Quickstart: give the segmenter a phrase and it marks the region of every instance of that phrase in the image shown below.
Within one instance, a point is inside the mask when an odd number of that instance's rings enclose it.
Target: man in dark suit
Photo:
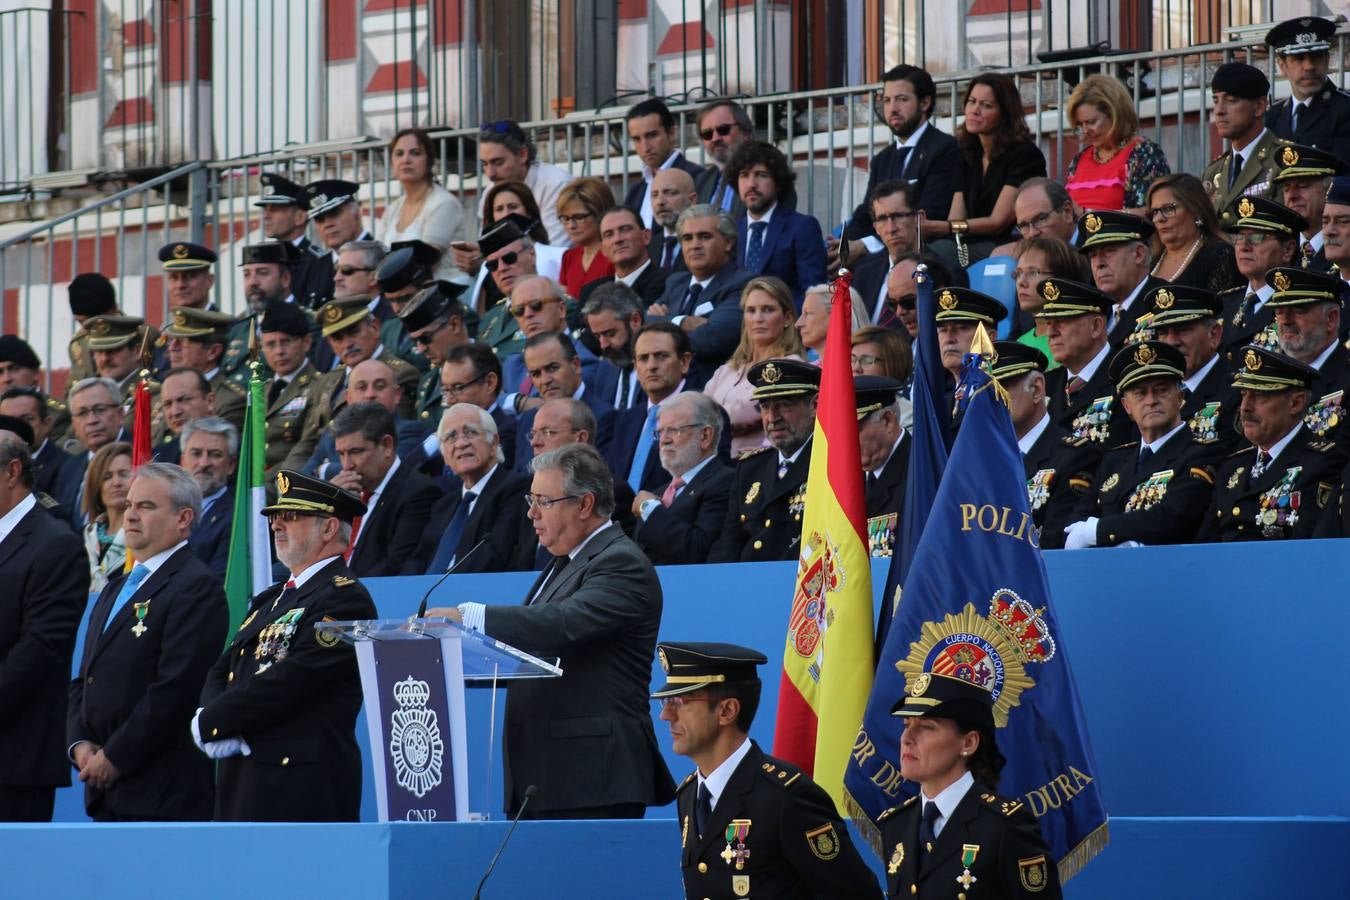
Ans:
[[[731,214],[734,219],[739,219],[745,211],[734,183],[724,177],[725,168],[736,150],[745,142],[755,137],[755,131],[748,112],[742,105],[731,99],[721,98],[702,106],[697,113],[696,127],[704,149],[704,156],[707,166],[695,181],[698,202],[710,204]]]
[[[468,403],[456,403],[445,412],[437,433],[448,467],[459,480],[459,486],[436,501],[416,552],[403,565],[403,574],[442,574],[454,566],[458,572],[497,572],[510,570],[516,551],[516,541],[525,512],[525,494],[529,489],[529,475],[513,471],[505,462],[492,416],[481,407]],[[479,549],[477,545],[485,538],[488,543]]]
[[[614,266],[616,274],[598,279],[583,286],[579,294],[578,303],[584,315],[591,296],[598,287],[605,284],[623,284],[636,293],[641,301],[641,308],[658,300],[663,292],[668,272],[652,261],[648,251],[650,233],[643,225],[637,214],[628,207],[620,206],[606,212],[601,221],[601,252]]]
[[[1222,340],[1222,304],[1213,293],[1202,288],[1180,285],[1169,285],[1152,291],[1143,299],[1150,304],[1151,317],[1150,328],[1158,340],[1180,351],[1186,361],[1183,381],[1184,399],[1181,415],[1197,439],[1216,440],[1229,451],[1235,450],[1242,435],[1236,423],[1241,394],[1232,385],[1232,368],[1219,351]]]
[[[583,296],[589,295],[581,307],[588,327],[598,343],[605,364],[596,368],[591,384],[598,395],[609,400],[616,411],[622,412],[639,405],[645,397],[634,362],[636,334],[643,325],[643,310],[648,303],[631,286],[621,283],[605,283],[590,291],[583,291]]]
[[[1265,43],[1273,51],[1278,68],[1289,82],[1290,95],[1271,105],[1264,117],[1265,127],[1282,139],[1316,147],[1344,158],[1350,158],[1350,96],[1328,77],[1330,65],[1330,51],[1336,30],[1335,22],[1316,16],[1302,16],[1278,23],[1266,34]]]
[[[198,484],[202,497],[201,509],[193,521],[190,545],[193,552],[211,571],[222,584],[225,578],[231,538],[234,508],[233,485],[238,462],[239,436],[233,425],[218,417],[208,417],[188,423],[183,430],[183,449],[181,466]]]
[[[35,436],[24,420],[0,414],[0,581],[6,588],[0,596],[0,821],[41,822],[51,821],[56,788],[71,783],[65,757],[65,716],[72,655],[79,623],[90,591],[89,563],[81,541],[65,523],[50,515],[33,494],[33,466],[29,448]]]
[[[601,456],[590,446],[570,445],[540,455],[533,461],[529,514],[540,542],[554,557],[520,606],[466,603],[456,608],[429,611],[427,615],[442,615],[537,656],[561,658],[562,678],[514,681],[508,688],[503,744],[506,813],[518,813],[528,785],[538,789],[524,815],[528,818],[641,818],[646,807],[664,805],[674,797],[674,785],[656,743],[647,693],[662,608],[662,588],[651,563],[611,520],[614,509],[613,481]]]
[[[735,183],[747,213],[737,219],[738,239],[738,265],[753,275],[775,276],[783,280],[791,291],[798,307],[806,288],[825,282],[826,272],[825,245],[819,222],[813,217],[796,211],[786,200],[793,190],[796,176],[784,154],[770,143],[759,141],[747,141],[735,153],[726,168],[726,177]]]
[[[346,408],[333,422],[333,434],[342,469],[329,479],[334,485],[360,497],[367,509],[353,525],[353,533],[346,555],[349,567],[359,578],[399,574],[416,551],[440,492],[436,485],[413,467],[401,465],[396,449],[396,425],[393,413],[378,403],[362,403]]]
[[[608,402],[582,381],[581,362],[573,342],[567,335],[556,332],[544,332],[529,339],[523,352],[525,364],[538,395],[537,401],[539,405],[550,400],[568,398],[579,400],[592,409],[597,421],[594,444],[601,453],[607,450],[613,435],[614,411]],[[525,441],[517,440],[515,466],[520,471],[526,471],[532,454],[527,437]],[[538,405],[519,416],[517,436],[527,436],[533,428]]]
[[[903,510],[909,458],[912,443],[900,423],[899,392],[902,386],[899,382],[882,376],[862,375],[854,378],[862,468],[864,473],[865,500],[868,519],[869,552],[873,556],[890,557],[896,530]]]
[[[923,69],[903,63],[885,72],[880,99],[881,113],[894,139],[871,160],[867,190],[869,199],[877,184],[888,181],[903,181],[918,190],[914,210],[922,209],[929,220],[945,220],[949,215],[952,198],[957,188],[957,166],[959,155],[954,137],[938,130],[930,121],[936,98],[936,88],[930,75]],[[843,233],[844,238],[852,242],[854,261],[862,253],[882,249],[874,234],[870,205],[866,201],[858,206]]]
[[[674,272],[668,277],[661,301],[647,308],[648,317],[666,317],[689,333],[694,355],[691,371],[704,383],[717,368],[731,356],[740,338],[742,315],[740,304],[741,291],[752,275],[736,264],[737,226],[729,215],[707,204],[695,204],[681,213],[677,225],[687,272]]]
[[[682,169],[693,178],[703,172],[703,167],[686,160],[678,146],[675,117],[661,99],[652,98],[640,102],[629,109],[626,115],[626,126],[633,150],[642,164],[641,170],[642,180],[633,182],[626,194],[622,204],[640,213],[644,226],[652,228],[653,214],[650,190],[655,172],[673,167]]]
[[[1167,283],[1150,274],[1151,257],[1148,242],[1154,231],[1153,225],[1144,219],[1122,212],[1090,211],[1079,221],[1076,248],[1087,257],[1097,289],[1112,299],[1113,306],[1107,341],[1113,349],[1119,349],[1134,332],[1139,319],[1148,309],[1148,304],[1141,300],[1144,294]]]
[[[919,224],[916,212],[917,193],[914,187],[903,181],[887,181],[878,183],[869,196],[872,226],[883,243],[882,249],[864,256],[853,265],[853,286],[862,298],[867,318],[871,323],[899,330],[904,327],[887,302],[887,280],[892,268],[906,256],[915,253],[918,247]]]
[[[361,185],[349,181],[338,179],[327,179],[309,183],[304,189],[309,221],[314,223],[325,251],[309,265],[306,288],[315,310],[334,297],[335,278],[340,248],[351,241],[368,241],[374,239],[362,222],[360,205],[357,196]]]
[[[631,408],[616,412],[613,437],[605,456],[617,481],[625,481],[634,492],[649,491],[668,480],[661,467],[655,430],[662,403],[685,389],[692,356],[688,335],[672,323],[657,320],[643,327],[634,342],[636,356],[641,356],[641,363],[635,363],[635,371],[641,381],[643,399]]]
[[[705,394],[681,391],[662,402],[659,414],[659,459],[664,483],[653,490],[637,491],[632,506],[636,522],[634,538],[655,565],[703,564],[724,523],[734,472],[716,456],[724,432],[723,411]]]
[[[752,883],[757,896],[781,898],[875,898],[880,894],[875,877],[858,852],[830,797],[808,776],[790,764],[766,754],[747,736],[760,701],[761,685],[756,668],[768,661],[759,651],[728,644],[662,642],[657,651],[669,681],[650,695],[661,702],[661,719],[669,724],[673,749],[698,767],[679,785],[677,815],[681,824],[681,865],[687,897],[730,898],[750,895]]]
[[[34,434],[34,444],[30,449],[32,456],[34,481],[33,492],[46,495],[60,502],[60,498],[74,492],[74,484],[83,474],[83,465],[71,455],[60,448],[53,438],[53,421],[45,395],[39,388],[14,386],[0,392],[0,414],[15,417],[27,423]],[[50,509],[53,514],[69,522],[69,510],[59,505]]]
[[[1320,273],[1328,271],[1329,266],[1324,245],[1325,239],[1322,230],[1323,213],[1327,203],[1327,194],[1334,176],[1344,174],[1347,170],[1346,162],[1328,152],[1305,146],[1292,144],[1279,150],[1275,154],[1278,169],[1272,180],[1277,184],[1277,198],[1282,204],[1303,217],[1307,224],[1305,229],[1299,236],[1298,266]]]
[[[79,671],[70,684],[67,732],[71,758],[85,786],[85,810],[97,821],[170,820],[208,820],[213,813],[212,763],[194,748],[189,730],[201,684],[226,638],[229,613],[221,582],[187,545],[202,502],[197,482],[173,464],[151,463],[137,469],[130,484],[124,530],[128,552],[137,562],[128,575],[112,579],[96,601],[90,617]]]
[[[358,820],[363,766],[354,731],[363,696],[353,647],[314,630],[319,621],[370,619],[378,615],[373,601],[343,560],[354,518],[366,510],[360,499],[333,485],[285,469],[277,475],[278,501],[263,510],[273,531],[277,556],[292,576],[255,596],[249,614],[208,674],[191,732],[201,750],[218,761],[215,814],[216,821],[354,821]]]
[[[672,168],[657,172],[652,182],[651,193],[653,215],[648,242],[648,255],[652,262],[662,269],[671,272],[687,271],[681,250],[676,226],[680,214],[699,200],[693,178],[682,169]]]
[[[315,262],[325,255],[324,251],[313,244],[306,235],[308,224],[308,213],[304,187],[276,173],[264,173],[259,176],[263,195],[253,204],[262,209],[263,231],[268,239],[288,243],[292,249],[290,264],[290,293],[297,302],[310,309],[315,309],[327,299],[311,287],[310,272]]]

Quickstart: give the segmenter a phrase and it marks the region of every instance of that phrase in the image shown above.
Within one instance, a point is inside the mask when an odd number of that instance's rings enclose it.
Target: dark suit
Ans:
[[[691,309],[687,301],[692,276],[686,272],[676,272],[669,275],[661,302],[666,305],[668,318],[684,315],[701,315],[709,320],[689,333],[694,358],[693,370],[705,382],[717,368],[731,356],[740,340],[742,313],[740,306],[741,291],[753,275],[738,267],[733,261],[712,277]]]
[[[531,476],[513,471],[504,462],[496,468],[486,485],[482,486],[465,522],[462,535],[456,546],[456,561],[465,563],[456,572],[499,572],[509,570],[512,566],[520,524],[526,517],[525,494],[530,490]],[[427,568],[435,558],[440,542],[463,499],[462,486],[439,497],[433,508],[416,551],[403,565],[403,574],[442,574],[444,569],[431,570]],[[465,561],[467,556],[484,537],[490,541]]]
[[[648,256],[653,266],[660,267],[665,259],[665,232],[663,226],[653,222],[650,229],[651,237],[648,244]],[[673,259],[668,268],[669,273],[687,271],[687,266],[680,250],[677,238],[673,247]]]
[[[1074,513],[1078,503],[1093,487],[1102,454],[1101,447],[1085,438],[1074,438],[1067,430],[1051,421],[1023,457],[1030,505],[1034,523],[1041,532],[1039,546],[1043,549],[1063,548],[1065,541],[1064,528],[1075,520]]]
[[[67,525],[35,504],[0,543],[0,583],[6,587],[0,595],[0,821],[50,821],[55,787],[70,784],[65,727],[66,707],[72,657],[77,631],[88,597],[90,577],[88,560],[82,542]]]
[[[110,613],[127,575],[111,580],[100,595],[91,614],[79,671],[70,683],[67,741],[71,745],[84,740],[103,747],[104,754],[120,770],[120,778],[106,791],[86,786],[84,803],[90,816],[99,820],[137,819],[210,820],[213,804],[212,762],[193,745],[190,727],[201,686],[226,637],[229,613],[220,579],[186,546],[176,551],[146,578],[109,622]],[[145,603],[143,620],[139,621],[136,603]]]
[[[198,724],[203,742],[242,737],[252,750],[250,756],[234,755],[218,763],[215,819],[219,821],[356,821],[359,816],[362,764],[354,730],[362,698],[355,652],[350,645],[320,639],[313,626],[321,620],[371,619],[378,614],[369,594],[339,556],[315,573],[299,589],[282,599],[283,584],[274,585],[253,598],[251,613],[207,675]],[[283,659],[268,648],[288,644]],[[276,623],[267,643],[260,632]]]
[[[885,283],[891,269],[890,253],[884,249],[877,252],[868,254],[856,262],[852,268],[853,277],[852,286],[857,289],[864,305],[864,310],[869,321],[885,327],[903,331],[904,327],[900,320],[889,307],[885,305]]]
[[[953,811],[921,865],[918,838],[922,805],[918,796],[883,813],[878,821],[882,838],[881,859],[887,863],[887,891],[889,897],[955,896],[960,887],[956,882],[966,869],[963,863],[963,848],[973,845],[979,848],[969,869],[971,887],[966,888],[971,898],[1033,898],[1051,900],[1062,897],[1057,866],[1030,811],[1017,799],[1000,797],[978,782],[972,785]]]
[[[1336,87],[1331,78],[1326,78],[1318,92],[1308,99],[1307,105],[1299,111],[1296,129],[1292,128],[1291,111],[1293,97],[1286,97],[1271,105],[1265,115],[1265,126],[1279,138],[1330,152],[1342,159],[1350,158],[1350,94]]]
[[[648,405],[645,396],[641,402],[628,409],[616,411],[612,439],[608,450],[604,455],[616,481],[627,481],[648,414]],[[670,482],[670,477],[662,467],[659,454],[659,442],[653,439],[642,469],[638,490],[654,491]],[[721,460],[730,460],[731,432],[730,420],[725,411],[721,410],[723,426],[716,453]],[[686,383],[685,391],[691,389]]]
[[[715,456],[680,490],[669,507],[656,506],[645,521],[638,519],[635,526],[634,540],[640,545],[655,565],[700,564],[706,562],[713,542],[721,534],[735,472]],[[662,494],[670,482],[668,474],[665,483],[657,486],[653,493]]]
[[[807,478],[812,447],[810,438],[782,479],[777,477],[779,453],[771,447],[755,451],[741,458],[737,463],[726,516],[720,535],[709,552],[708,562],[762,561],[795,559],[799,551]]]
[[[604,456],[612,440],[615,412],[606,399],[588,386],[579,399],[591,409],[597,419],[597,434],[593,436],[591,443]],[[515,468],[520,471],[527,471],[529,463],[534,454],[527,436],[533,429],[533,424],[538,408],[529,410],[518,417]]]
[[[649,183],[640,176],[634,183],[630,185],[625,195],[623,205],[640,213],[649,190]],[[677,150],[675,154],[675,160],[671,163],[670,168],[679,168],[690,174],[691,178],[696,179],[704,171],[704,167],[691,162],[684,157],[682,152]]]
[[[730,898],[748,895],[785,900],[820,898],[878,898],[879,890],[875,875],[863,860],[826,792],[796,767],[766,754],[754,743],[730,776],[700,836],[696,816],[697,776],[691,774],[678,789],[677,811],[681,832],[681,867],[687,897]],[[747,853],[739,870],[721,856],[727,846],[726,833],[733,819],[749,823],[744,842]],[[742,877],[749,889],[738,891],[733,880]]]
[[[819,222],[814,217],[800,213],[779,202],[763,231],[762,244],[755,267],[749,265],[750,236],[748,214],[737,219],[738,236],[737,264],[754,276],[775,276],[783,280],[792,292],[798,310],[806,288],[826,282],[826,256],[824,239]]]
[[[714,164],[707,166],[695,179],[695,189],[697,193],[697,202],[711,204],[728,212],[736,220],[745,214],[745,208],[738,194],[737,186],[726,182],[723,178],[723,171]]]
[[[615,405],[616,415],[636,407],[645,407],[646,396],[632,368],[622,369],[607,360],[603,360],[596,367],[588,384],[587,392],[595,391],[596,396],[610,402],[617,396],[621,378],[630,380],[628,403],[622,407]]]
[[[608,806],[654,806],[671,801],[675,786],[660,754],[653,729],[648,690],[662,608],[662,589],[650,562],[619,528],[611,525],[588,541],[576,557],[537,592],[533,587],[527,605],[486,607],[485,631],[490,636],[543,658],[559,657],[564,673],[560,679],[518,680],[509,684],[503,740],[505,810],[513,814],[518,808],[527,784],[538,788],[527,812],[546,814]]]
[[[388,480],[374,504],[364,515],[360,534],[349,560],[349,566],[358,578],[398,575],[402,571],[406,562],[413,558],[423,537],[433,507],[440,496],[440,490],[430,479],[411,466],[400,464]]]
[[[221,496],[217,498],[194,525],[190,540],[191,549],[200,560],[207,565],[218,581],[223,583],[227,566],[233,519],[234,493],[232,485],[228,485]]]
[[[640,297],[642,309],[660,300],[669,272],[659,267],[659,256],[658,259],[646,265],[631,285],[632,290]],[[578,308],[584,308],[592,293],[601,285],[619,282],[618,276],[606,276],[584,284],[579,293]]]
[[[857,240],[873,234],[870,204],[866,200],[875,186],[885,181],[902,180],[914,186],[919,193],[918,208],[924,210],[929,220],[947,220],[953,196],[958,187],[958,167],[959,155],[955,139],[929,123],[916,145],[908,153],[905,160],[893,140],[871,159],[866,193],[843,232],[843,238]]]
[[[312,453],[299,471],[305,474],[323,478],[329,478],[341,469],[341,462],[338,456],[331,428],[325,428],[315,445]],[[408,459],[418,452],[429,432],[427,426],[417,420],[408,419],[396,414],[397,450],[400,460]]]
[[[328,251],[315,245],[306,237],[302,237],[294,246],[296,251],[290,264],[291,276],[291,292],[297,302],[310,309],[315,309],[322,304],[331,293],[331,285],[332,275],[331,264],[326,274],[328,289],[328,293],[321,293],[321,284],[316,284],[311,288],[311,283],[316,280],[312,274],[319,260],[330,257]]]
[[[1108,334],[1108,343],[1115,349],[1122,347],[1127,339],[1135,330],[1139,317],[1150,311],[1150,306],[1143,299],[1152,289],[1166,285],[1165,281],[1150,275],[1145,278],[1141,288],[1136,292],[1128,310],[1117,316]]]

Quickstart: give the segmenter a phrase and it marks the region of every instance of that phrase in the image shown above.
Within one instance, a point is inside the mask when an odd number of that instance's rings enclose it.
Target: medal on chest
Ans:
[[[1109,433],[1109,426],[1112,410],[1113,398],[1109,396],[1095,399],[1073,420],[1071,428],[1074,438],[1085,438],[1095,443],[1105,443]]]
[[[1249,344],[1271,352],[1279,352],[1278,331],[1276,325],[1272,323],[1257,333],[1249,340]]]
[[[965,890],[969,890],[971,884],[978,882],[978,878],[971,874],[970,869],[975,863],[981,846],[977,844],[964,844],[962,848],[962,859],[963,873],[955,879]]]
[[[1048,500],[1055,473],[1055,468],[1039,469],[1027,480],[1028,499],[1032,512],[1038,511]]]
[[[1304,424],[1320,438],[1324,437],[1340,423],[1343,414],[1342,407],[1344,390],[1340,390],[1324,396],[1310,407],[1304,418]]]
[[[290,645],[305,611],[304,607],[289,610],[273,622],[263,627],[259,633],[253,657],[260,663],[255,674],[260,674],[270,668],[272,664],[284,660],[288,654]]]
[[[1147,510],[1161,502],[1165,495],[1168,484],[1173,476],[1173,470],[1169,469],[1151,474],[1147,479],[1136,487],[1127,500],[1125,508],[1126,512]]]
[[[871,557],[888,558],[892,556],[893,548],[893,538],[898,518],[898,512],[869,518],[867,523],[869,551]]]
[[[145,625],[144,622],[149,610],[151,600],[147,599],[146,601],[133,603],[136,624],[130,629],[134,635],[138,639],[144,635],[148,629]]]
[[[1217,439],[1218,420],[1222,406],[1221,402],[1208,402],[1201,409],[1191,416],[1187,423],[1189,429],[1197,440],[1210,441]]]
[[[888,874],[893,875],[897,874],[904,860],[905,854],[903,843],[897,843],[890,858],[887,868]]]
[[[720,856],[730,867],[734,862],[735,870],[740,871],[744,870],[745,862],[750,856],[750,851],[746,847],[746,840],[752,823],[750,819],[733,819],[728,825],[725,833],[726,845]]]
[[[1260,495],[1258,503],[1258,509],[1254,518],[1265,538],[1278,538],[1284,536],[1283,528],[1291,528],[1298,522],[1301,492],[1292,490],[1302,466],[1295,466],[1286,471],[1277,483]]]

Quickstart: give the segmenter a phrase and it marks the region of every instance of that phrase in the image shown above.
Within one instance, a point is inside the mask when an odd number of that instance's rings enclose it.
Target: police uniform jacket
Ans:
[[[306,436],[305,427],[312,398],[312,387],[318,376],[314,366],[307,359],[294,373],[273,402],[267,404],[265,416],[265,446],[266,480],[270,484],[280,467],[298,471],[313,451],[317,439],[315,435]],[[264,383],[264,403],[270,395],[276,376]]]
[[[0,780],[9,785],[35,787],[70,785],[65,722],[72,658],[76,636],[89,593],[90,571],[82,540],[69,527],[38,504],[22,517],[0,545],[0,652]]]
[[[1196,538],[1196,542],[1267,540],[1309,537],[1313,534],[1319,515],[1331,501],[1346,459],[1345,452],[1333,442],[1320,440],[1305,426],[1300,426],[1298,432],[1260,476],[1252,480],[1250,473],[1257,456],[1257,449],[1250,445],[1227,458],[1217,471],[1213,499]]]
[[[229,756],[218,763],[215,819],[223,821],[356,821],[359,815],[362,763],[354,731],[362,697],[355,653],[351,646],[318,634],[313,626],[321,620],[375,619],[378,612],[366,589],[356,581],[341,557],[335,557],[307,580],[303,586],[283,597],[283,583],[274,585],[254,597],[250,613],[210,671],[202,692],[198,726],[203,742],[241,736],[251,748],[251,756]]]
[[[1346,420],[1347,403],[1345,392],[1350,385],[1350,351],[1342,344],[1338,343],[1318,371],[1318,376],[1311,386],[1309,409],[1304,419],[1305,426],[1312,430],[1318,437],[1327,440],[1334,440],[1350,449],[1350,427]]]
[[[887,894],[893,898],[957,898],[961,900],[1028,898],[1051,900],[1062,897],[1056,865],[1042,836],[1036,820],[1020,801],[995,795],[987,786],[975,782],[948,818],[921,866],[918,843],[922,804],[917,796],[883,813],[878,822],[882,835],[882,859],[887,865]],[[979,847],[969,867],[964,864],[968,846]],[[958,882],[968,867],[971,878],[968,887]]]
[[[1215,467],[1222,455],[1222,446],[1213,440],[1199,441],[1184,425],[1161,445],[1146,462],[1139,464],[1140,441],[1131,441],[1107,451],[1098,470],[1095,490],[1088,492],[1079,505],[1075,520],[1097,517],[1097,546],[1113,546],[1126,541],[1135,541],[1148,545],[1188,543],[1200,524],[1212,494]]]
[[[193,745],[190,728],[201,685],[225,641],[229,614],[221,582],[187,545],[177,550],[142,583],[123,606],[108,619],[127,575],[112,579],[97,598],[91,613],[78,674],[70,683],[67,740],[69,746],[84,740],[102,746],[107,758],[120,770],[120,777],[107,791],[85,786],[85,803],[88,814],[178,820],[209,820],[212,812],[213,775],[211,761]],[[143,620],[136,611],[137,603],[145,603]]]
[[[779,454],[773,447],[751,452],[737,463],[727,513],[720,535],[710,550],[708,562],[766,561],[795,559],[799,551],[806,486],[812,447],[810,438],[782,477],[778,478]]]
[[[1331,152],[1342,159],[1350,158],[1350,94],[1337,88],[1328,77],[1317,93],[1313,95],[1299,112],[1296,130],[1291,127],[1292,97],[1286,97],[1271,105],[1265,115],[1265,126],[1281,139]]]
[[[1220,352],[1209,372],[1203,377],[1194,390],[1187,392],[1180,415],[1197,439],[1214,439],[1228,452],[1235,450],[1240,443],[1246,443],[1236,423],[1241,400],[1240,391],[1232,386],[1232,369],[1224,355]]]
[[[696,898],[772,897],[781,900],[818,898],[877,898],[879,893],[876,877],[861,857],[827,793],[796,767],[765,754],[753,741],[750,748],[732,774],[711,812],[704,834],[699,835],[696,823],[697,775],[691,774],[680,787],[676,803],[681,832],[681,865],[686,896]],[[748,851],[739,869],[734,858],[723,856],[729,846],[727,831],[737,822],[742,833],[732,838],[730,848]]]
[[[1221,342],[1221,353],[1230,358],[1233,352],[1245,346],[1267,329],[1273,327],[1274,319],[1274,309],[1265,304],[1258,310],[1244,314],[1241,322],[1237,321],[1238,314],[1245,298],[1250,291],[1248,285],[1219,294],[1223,304],[1223,318],[1224,324]]]
[[[634,539],[644,550],[655,565],[700,564],[706,562],[713,542],[722,531],[735,473],[715,456],[678,492],[669,507],[656,505],[645,520],[638,518],[635,524]],[[668,476],[666,482],[657,486],[653,492],[662,495],[670,483]]]
[[[1090,492],[1094,484],[1102,453],[1100,446],[1086,438],[1075,438],[1051,420],[1023,458],[1033,522],[1041,530],[1040,545],[1043,549],[1061,549],[1065,540],[1064,528],[1075,520],[1074,512],[1078,502]]]
[[[362,518],[360,535],[349,559],[350,568],[359,578],[398,575],[408,560],[412,559],[422,539],[434,505],[440,496],[440,490],[431,480],[413,467],[400,463],[385,484],[382,491]]]
[[[1169,283],[1150,274],[1144,280],[1142,285],[1136,293],[1128,309],[1118,314],[1108,333],[1108,342],[1114,350],[1123,347],[1129,337],[1135,332],[1140,317],[1149,312],[1150,306],[1143,299],[1148,293],[1156,288],[1165,286]]]
[[[1230,225],[1235,221],[1231,207],[1234,201],[1243,196],[1256,196],[1275,200],[1275,185],[1272,178],[1279,168],[1276,158],[1276,150],[1282,143],[1274,132],[1267,129],[1259,140],[1245,148],[1243,165],[1236,179],[1230,187],[1228,181],[1232,149],[1227,150],[1207,166],[1202,176],[1203,186],[1219,212],[1223,224]]]
[[[1115,385],[1109,374],[1108,362],[1104,360],[1087,382],[1070,399],[1066,392],[1068,370],[1061,366],[1046,373],[1046,392],[1049,398],[1048,408],[1054,422],[1065,429],[1075,438],[1084,437],[1102,449],[1121,443],[1135,434],[1134,427],[1115,392]]]
[[[332,271],[330,267],[327,273],[328,284],[327,293],[321,293],[322,286],[316,282],[312,275],[317,262],[326,257],[331,259],[328,251],[315,245],[306,237],[302,236],[294,245],[297,252],[291,262],[291,292],[298,302],[311,309],[316,309],[325,302],[331,292]]]

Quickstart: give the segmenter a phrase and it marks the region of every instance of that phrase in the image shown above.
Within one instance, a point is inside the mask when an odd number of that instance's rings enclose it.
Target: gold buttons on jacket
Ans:
[[[289,763],[289,757],[287,756],[281,759],[281,765],[286,767]]]
[[[708,869],[706,862],[700,862],[698,866],[698,870],[700,874],[706,873]]]
[[[227,682],[233,682],[235,675],[232,671],[228,674],[227,678]]]
[[[212,737],[217,737],[219,732],[218,733],[218,728],[213,728],[211,732]]]
[[[755,540],[752,547],[756,550],[762,549],[763,545],[762,540]]]

